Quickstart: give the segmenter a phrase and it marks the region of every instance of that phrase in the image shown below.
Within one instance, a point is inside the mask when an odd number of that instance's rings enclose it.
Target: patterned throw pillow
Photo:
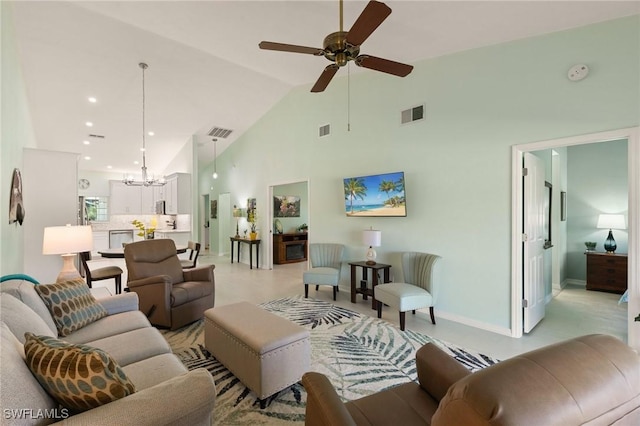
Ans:
[[[25,336],[26,341],[24,347],[27,364],[32,373],[47,392],[61,405],[75,412],[85,411],[127,396],[135,392],[135,387],[112,357],[102,350],[85,345],[68,343],[52,337],[35,335],[27,332]]]
[[[97,320],[107,316],[107,312],[103,306],[93,297],[87,284],[81,279],[76,279],[65,282],[53,284],[35,286],[35,288],[49,310],[57,328],[59,336],[63,337]]]

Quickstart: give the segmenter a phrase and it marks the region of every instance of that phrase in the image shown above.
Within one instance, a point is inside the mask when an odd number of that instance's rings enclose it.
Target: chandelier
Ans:
[[[124,183],[129,186],[162,186],[166,184],[165,179],[155,179],[153,176],[149,177],[147,172],[146,161],[146,146],[145,115],[145,84],[144,73],[148,66],[147,64],[142,62],[138,64],[142,71],[142,150],[142,166],[141,171],[142,179],[139,181],[134,180],[132,176],[125,176],[123,180]]]

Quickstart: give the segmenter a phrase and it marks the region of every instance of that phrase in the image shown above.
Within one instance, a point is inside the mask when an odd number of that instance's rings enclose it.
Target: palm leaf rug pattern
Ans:
[[[353,400],[411,380],[417,380],[415,361],[415,351],[428,342],[436,344],[472,371],[494,364],[497,360],[409,330],[403,332],[385,321],[357,313],[327,302],[298,296],[280,299],[260,304],[264,309],[290,320],[310,330],[311,348],[311,370],[326,374],[343,400]],[[203,321],[198,321],[177,331],[161,331],[176,354],[189,370],[205,367],[213,376],[218,394],[214,414],[215,424],[234,425],[245,425],[304,424],[306,392],[299,382],[269,398],[266,409],[260,409],[255,395],[209,353],[204,347]]]

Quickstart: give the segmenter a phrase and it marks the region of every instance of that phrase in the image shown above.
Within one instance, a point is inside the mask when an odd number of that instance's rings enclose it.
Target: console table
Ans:
[[[390,271],[391,265],[379,263],[376,263],[372,265],[367,264],[364,260],[358,262],[350,262],[349,264],[351,268],[351,302],[356,304],[356,295],[359,293],[363,295],[363,299],[367,300],[368,296],[372,296],[372,309],[376,309],[375,288],[379,283],[378,271],[383,269],[383,283],[390,283]],[[360,286],[356,286],[356,272],[357,268],[362,268],[362,280]],[[372,272],[372,289],[367,288],[368,272],[369,268]]]
[[[302,262],[307,260],[307,245],[308,235],[305,233],[285,233],[281,234],[273,234],[273,262],[276,264],[284,264],[298,262]]]
[[[254,240],[243,238],[234,237],[230,237],[231,247],[231,263],[235,262],[234,261],[234,243],[238,242],[237,243],[237,262],[240,263],[240,249],[241,243],[249,244],[250,265],[250,269],[252,269],[253,261],[253,253],[252,249],[255,245],[256,249],[256,268],[259,268],[259,251],[260,239],[254,239]]]
[[[622,294],[627,290],[627,254],[608,253],[596,252],[586,252],[587,260],[587,278],[586,289],[611,292]]]

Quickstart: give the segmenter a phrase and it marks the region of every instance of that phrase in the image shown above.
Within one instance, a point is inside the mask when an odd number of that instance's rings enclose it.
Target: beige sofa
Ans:
[[[574,425],[640,425],[640,358],[636,352],[616,338],[604,335],[589,335],[552,345],[511,358],[472,374],[433,344],[424,345],[415,355],[419,383],[411,382],[352,401],[343,403],[327,378],[319,373],[306,373],[301,380],[307,392],[306,425],[391,425],[485,425],[569,426]]]
[[[203,369],[189,372],[173,353],[167,342],[138,309],[138,299],[135,293],[125,294],[99,299],[109,315],[82,328],[61,339],[74,343],[80,343],[99,348],[110,354],[123,369],[136,388],[136,392],[118,400],[67,418],[67,415],[40,385],[25,363],[23,346],[25,332],[57,337],[57,329],[45,305],[36,292],[33,285],[26,281],[7,281],[0,286],[1,335],[0,378],[1,384],[0,403],[2,410],[2,425],[39,425],[60,421],[66,424],[99,425],[212,425],[212,413],[216,396],[215,386],[210,373]]]

